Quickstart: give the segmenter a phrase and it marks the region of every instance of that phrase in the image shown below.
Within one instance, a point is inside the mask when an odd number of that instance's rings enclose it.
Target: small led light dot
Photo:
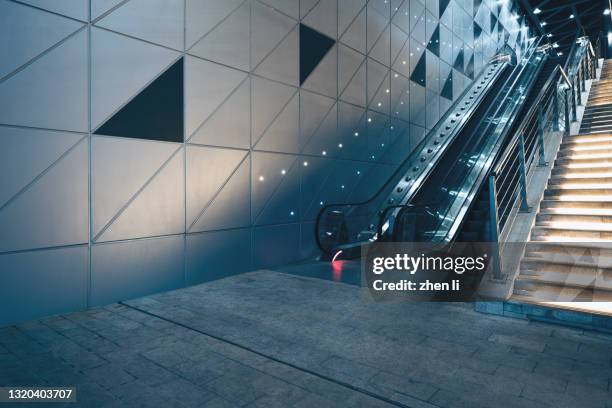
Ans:
[[[343,148],[343,144],[341,143],[339,143],[338,146],[339,148]]]
[[[303,164],[305,167],[308,166],[308,162],[306,161],[304,161]]]
[[[259,181],[263,182],[265,179],[263,175],[259,176]]]
[[[354,136],[359,136],[359,133],[358,132],[354,132]]]
[[[367,120],[368,122],[372,122],[372,118],[368,118]]]
[[[319,204],[322,206],[324,204],[323,200],[322,202],[321,200]]]
[[[324,155],[326,155],[326,151],[322,151],[322,155],[326,156]]]
[[[284,169],[282,169],[281,172],[282,175],[285,175],[286,174],[286,170]]]
[[[294,214],[294,211],[290,211],[290,215],[293,216],[294,216],[295,212]]]

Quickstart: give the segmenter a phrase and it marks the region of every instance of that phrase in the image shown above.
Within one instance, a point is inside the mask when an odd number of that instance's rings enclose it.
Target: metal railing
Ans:
[[[577,106],[582,105],[582,94],[586,89],[586,80],[595,78],[599,61],[597,53],[598,46],[593,47],[590,41],[584,37],[577,40],[571,50],[564,66],[557,65],[525,115],[509,143],[499,157],[489,176],[488,185],[489,211],[489,241],[496,243],[499,253],[493,255],[493,279],[503,279],[502,273],[501,256],[503,245],[509,234],[515,217],[518,212],[528,212],[527,177],[532,168],[547,165],[545,155],[545,135],[547,130],[560,131],[562,126],[565,136],[570,134],[571,124],[577,120]],[[561,112],[565,113],[561,119]]]

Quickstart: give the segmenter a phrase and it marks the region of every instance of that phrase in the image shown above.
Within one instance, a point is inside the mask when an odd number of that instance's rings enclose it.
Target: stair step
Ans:
[[[612,117],[612,106],[610,109],[603,111],[599,111],[585,110],[582,121],[589,121],[595,119],[603,119]]]
[[[581,129],[591,127],[598,126],[602,126],[609,125],[612,121],[612,117],[610,116],[595,116],[593,117],[587,118],[583,118],[582,122],[581,123]]]
[[[566,157],[571,156],[575,154],[608,154],[612,155],[612,141],[608,143],[597,142],[599,143],[592,143],[580,145],[562,145],[558,152],[557,157]]]
[[[560,193],[571,192],[575,191],[580,192],[591,192],[595,194],[600,194],[608,191],[612,192],[612,183],[608,184],[600,181],[592,183],[587,183],[583,181],[573,180],[567,180],[562,183],[549,183],[547,190]]]
[[[553,200],[546,198],[540,202],[540,210],[564,210],[569,208],[578,210],[582,209],[612,210],[612,201],[582,201],[578,200],[570,202],[563,201],[559,200]]]
[[[539,214],[544,215],[550,216],[554,215],[563,216],[581,216],[604,217],[612,216],[612,208],[594,208],[593,206],[589,207],[573,207],[573,203],[566,203],[567,207],[557,207],[541,208]]]
[[[546,190],[544,196],[545,199],[550,200],[556,200],[562,202],[568,203],[579,202],[612,202],[612,196],[608,194],[603,193],[597,194],[586,192],[579,193],[577,190],[571,190],[567,192],[556,190]]]
[[[534,279],[527,280],[520,277],[515,280],[514,294],[512,298],[521,299],[518,297],[528,297],[533,303],[548,302],[607,302],[612,301],[612,291],[597,288],[587,285],[557,284],[553,281],[540,280]]]
[[[552,168],[551,175],[554,177],[564,177],[568,178],[577,177],[575,178],[584,177],[597,177],[601,175],[606,175],[612,173],[612,169],[606,168],[591,168],[587,167],[577,168],[573,168],[562,166],[558,166]]]
[[[526,254],[521,261],[521,275],[525,270],[525,274],[536,275],[543,273],[557,272],[567,274],[571,273],[574,269],[583,275],[590,275],[593,279],[598,275],[604,275],[610,282],[610,289],[612,289],[612,258],[607,256],[596,256],[585,251],[581,254],[577,253],[549,252],[539,252]]]
[[[533,241],[526,243],[525,251],[525,257],[535,257],[539,256],[543,253],[555,253],[570,254],[579,257],[584,257],[585,254],[596,256],[602,256],[612,258],[612,242],[604,242],[606,241],[585,243],[580,242],[568,243],[540,242]]]
[[[587,184],[592,183],[604,183],[612,185],[612,172],[608,173],[568,173],[565,175],[555,175],[550,178],[548,182],[549,186],[560,184],[560,185],[578,183],[583,183]]]
[[[612,159],[570,159],[562,157],[555,160],[555,167],[558,167],[571,170],[578,169],[588,169],[592,170],[597,169],[608,169],[612,168]]]
[[[587,143],[599,143],[603,142],[607,143],[612,141],[612,133],[607,134],[600,134],[596,135],[586,134],[581,134],[569,136],[564,136],[562,145],[572,144],[576,144],[581,145]]]
[[[567,228],[561,227],[537,225],[533,227],[531,234],[531,240],[536,241],[561,242],[574,242],[607,241],[612,240],[612,229],[608,231],[603,231],[573,228],[569,226]]]
[[[612,224],[604,222],[576,222],[566,221],[562,222],[548,221],[538,221],[535,226],[536,227],[548,228],[556,230],[561,230],[571,232],[587,232],[612,233]]]
[[[612,161],[612,151],[608,152],[602,149],[598,151],[591,151],[587,152],[583,151],[574,151],[568,154],[566,150],[562,156],[558,156],[557,159],[563,159],[569,161],[583,162],[591,160],[604,161],[608,160]]]
[[[547,223],[551,223],[565,225],[566,223],[571,224],[579,223],[583,224],[604,225],[608,225],[612,227],[612,215],[577,214],[569,214],[554,212],[541,212],[537,214],[536,221],[538,225],[543,225]]]
[[[606,132],[612,131],[612,125],[608,124],[585,124],[587,125],[581,127],[580,130],[582,132],[594,133],[608,131]]]

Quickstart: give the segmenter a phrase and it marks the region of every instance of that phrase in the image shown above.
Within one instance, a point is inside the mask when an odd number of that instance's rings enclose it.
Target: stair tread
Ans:
[[[596,303],[559,302],[545,301],[540,300],[529,295],[512,294],[509,300],[515,302],[535,305],[578,312],[595,314],[598,315],[609,316],[610,312],[606,307]]]
[[[591,261],[575,259],[577,257],[570,254],[565,257],[558,253],[548,253],[542,252],[540,257],[535,256],[531,253],[530,256],[525,256],[521,261],[521,266],[523,263],[550,264],[554,264],[579,267],[587,268],[608,269],[612,270],[612,258],[608,256],[603,257],[599,256]]]

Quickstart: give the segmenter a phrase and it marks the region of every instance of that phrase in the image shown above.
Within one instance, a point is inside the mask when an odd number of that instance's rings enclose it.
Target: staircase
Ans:
[[[612,61],[605,61],[600,81],[593,83],[579,135],[564,137],[555,161],[534,226],[531,231],[531,240],[527,244],[511,299],[518,302],[542,304],[548,302],[612,302]],[[608,313],[612,312],[612,306],[591,304],[584,309]],[[573,303],[568,307],[580,309],[579,305]]]

